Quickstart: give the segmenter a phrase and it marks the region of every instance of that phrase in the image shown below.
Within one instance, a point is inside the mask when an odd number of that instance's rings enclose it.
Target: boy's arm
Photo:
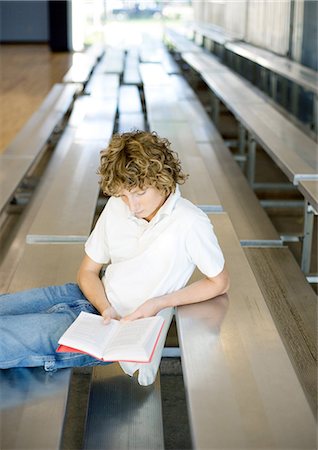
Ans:
[[[127,315],[123,320],[134,320],[140,318],[154,316],[161,310],[168,307],[172,307],[195,303],[207,300],[225,293],[229,288],[229,276],[227,270],[224,268],[222,272],[215,277],[211,278],[206,277],[172,293],[150,299],[144,303],[131,314]]]
[[[104,318],[105,322],[107,322],[112,318],[119,318],[117,313],[108,300],[106,295],[105,290],[99,275],[103,265],[95,262],[89,256],[85,255],[81,263],[77,276],[77,281],[80,288],[86,297],[92,304],[100,313]]]

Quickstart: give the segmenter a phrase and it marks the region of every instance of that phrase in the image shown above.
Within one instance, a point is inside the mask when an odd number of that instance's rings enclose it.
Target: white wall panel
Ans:
[[[194,14],[194,19],[212,26],[220,28],[226,32],[255,45],[271,50],[276,53],[284,55],[288,54],[290,27],[290,18],[291,0],[197,0],[193,0]]]
[[[245,40],[253,44],[270,50],[281,55],[285,55],[288,54],[290,26],[290,14],[291,0],[258,0],[248,2],[248,14]]]

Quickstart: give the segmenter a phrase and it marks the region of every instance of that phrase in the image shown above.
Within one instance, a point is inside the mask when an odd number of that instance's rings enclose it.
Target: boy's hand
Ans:
[[[125,321],[129,321],[148,317],[155,316],[159,310],[160,310],[159,305],[158,299],[152,298],[154,299],[150,299],[145,302],[132,313],[126,316],[121,320]]]
[[[111,319],[115,319],[118,320],[121,318],[113,306],[109,306],[103,311],[102,315],[105,324],[109,323]]]

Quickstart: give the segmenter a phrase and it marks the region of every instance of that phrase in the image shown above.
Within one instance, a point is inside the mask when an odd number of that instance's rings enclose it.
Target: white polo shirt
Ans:
[[[109,301],[121,316],[131,313],[147,299],[173,292],[185,286],[196,266],[204,274],[209,277],[214,277],[222,271],[224,266],[224,260],[222,252],[219,246],[210,221],[206,214],[187,200],[181,197],[178,186],[176,192],[171,194],[150,222],[143,219],[139,219],[132,215],[127,205],[119,198],[111,197],[108,201],[85,245],[85,251],[90,258],[99,264],[108,264],[102,280]]]

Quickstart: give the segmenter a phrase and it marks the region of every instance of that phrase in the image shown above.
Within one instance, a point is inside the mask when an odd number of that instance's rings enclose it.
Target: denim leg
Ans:
[[[16,294],[9,294],[0,297],[0,332],[1,336],[0,347],[0,368],[44,366],[45,370],[54,370],[59,368],[103,364],[98,360],[86,355],[71,353],[56,353],[59,338],[75,319],[81,311],[97,313],[97,311],[84,296],[76,284],[36,289]]]
[[[64,303],[71,303],[77,300],[86,300],[85,296],[79,288],[77,284],[70,283],[58,286],[52,286],[27,290],[9,294],[4,294],[0,295],[0,316],[14,314],[12,315],[35,313],[46,311],[50,308],[57,304]]]

